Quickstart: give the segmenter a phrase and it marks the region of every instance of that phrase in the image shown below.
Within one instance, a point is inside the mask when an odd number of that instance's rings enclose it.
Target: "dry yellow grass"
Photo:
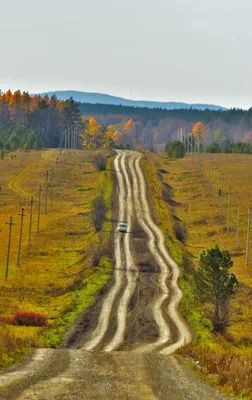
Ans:
[[[232,270],[242,284],[238,295],[232,305],[232,322],[229,331],[237,341],[247,338],[252,343],[252,332],[251,328],[252,314],[249,304],[251,300],[252,292],[252,248],[250,240],[250,251],[249,266],[245,265],[245,257],[247,225],[247,206],[252,203],[252,157],[248,155],[212,155],[212,157],[206,156],[207,160],[203,163],[206,177],[203,183],[202,172],[195,171],[195,166],[189,158],[175,161],[162,160],[163,167],[170,173],[164,175],[164,181],[170,184],[174,189],[173,196],[176,201],[181,202],[184,206],[176,208],[176,214],[181,220],[186,222],[188,229],[188,238],[186,244],[187,249],[195,256],[194,262],[196,266],[200,254],[205,249],[217,244],[223,249],[227,249],[232,255],[234,263]],[[212,174],[210,194],[208,190],[208,164],[216,168],[216,176],[220,178],[220,172],[224,173],[225,178],[223,196],[223,221],[220,220],[220,198],[217,194],[217,204],[214,208],[214,183]],[[237,194],[241,199],[241,205],[239,249],[235,250],[236,234],[237,202]],[[231,212],[230,235],[227,234],[227,193],[229,184],[232,188],[231,203]],[[217,179],[217,193],[221,186],[221,181]]]
[[[84,305],[89,303],[100,286],[105,283],[109,275],[108,271],[102,274],[99,268],[90,270],[89,266],[92,255],[89,244],[97,242],[99,235],[95,233],[90,214],[92,200],[102,191],[109,201],[112,190],[112,180],[110,171],[98,172],[93,164],[94,152],[77,150],[69,156],[62,172],[63,177],[61,186],[56,188],[54,174],[53,189],[53,202],[51,208],[50,201],[50,193],[48,199],[48,214],[44,216],[44,205],[45,171],[53,164],[55,169],[55,159],[58,154],[56,149],[43,151],[17,152],[16,158],[0,160],[0,171],[2,190],[0,194],[0,225],[3,229],[0,233],[0,316],[12,315],[18,310],[24,310],[42,313],[48,315],[50,328],[58,324],[65,325],[59,320],[66,314],[72,313],[71,318],[67,320],[66,325],[74,316],[74,309],[80,307],[80,300]],[[25,214],[29,214],[29,205],[27,201],[33,193],[35,198],[33,218],[31,249],[27,250],[28,236],[29,216],[24,217],[24,227],[20,268],[16,266],[20,224],[20,216],[16,214],[21,211],[21,206],[26,204]],[[9,330],[19,338],[30,340],[38,339],[43,332],[42,328],[23,328],[11,326]],[[13,226],[8,280],[4,281],[6,262],[8,234],[9,226],[4,223],[13,215]],[[40,233],[36,234],[38,196],[36,190],[39,183],[43,184]],[[81,284],[92,277],[96,284],[86,289],[86,299],[83,293],[74,293],[74,288],[81,291]],[[111,226],[107,225],[102,236],[109,240]],[[57,344],[64,329],[62,329],[58,338],[48,339],[49,344]]]
[[[187,252],[191,255],[191,259],[197,269],[200,253],[204,250],[218,244],[221,249],[226,249],[231,253],[234,263],[232,271],[237,277],[240,283],[240,288],[236,297],[232,300],[230,325],[226,337],[217,336],[211,336],[206,320],[202,319],[203,314],[207,309],[202,305],[195,303],[195,294],[191,287],[185,272],[180,284],[185,294],[181,306],[195,329],[199,342],[183,350],[183,354],[190,355],[199,360],[204,364],[203,370],[211,373],[212,366],[210,361],[215,362],[218,358],[223,357],[231,351],[235,351],[236,367],[236,375],[234,379],[227,371],[226,381],[220,382],[222,374],[217,375],[212,379],[214,383],[227,390],[232,390],[249,399],[251,395],[247,385],[242,393],[245,378],[243,366],[252,355],[252,313],[251,309],[252,287],[252,234],[250,241],[250,252],[249,265],[245,266],[245,254],[247,218],[247,207],[252,205],[252,157],[248,155],[206,155],[201,161],[201,172],[197,170],[196,164],[188,157],[178,160],[171,160],[164,154],[155,154],[145,153],[146,161],[143,161],[153,199],[153,203],[158,222],[165,234],[167,243],[171,253],[178,263],[183,265],[182,254]],[[224,184],[223,218],[220,222],[220,199],[217,193],[217,205],[214,208],[214,171],[210,174],[211,181],[210,194],[208,190],[208,166],[215,170],[217,192],[221,186],[220,176],[222,171],[225,177]],[[185,245],[175,239],[172,227],[174,222],[173,214],[186,224],[188,229],[188,235]],[[235,243],[237,207],[237,195],[241,200],[241,207],[239,249],[235,249]],[[229,184],[232,189],[230,235],[227,234],[227,193]],[[171,186],[171,197],[175,202],[182,203],[181,206],[171,206],[164,200],[163,195],[164,184]],[[205,177],[203,182],[202,171],[204,167]],[[208,359],[210,368],[206,363]],[[208,357],[202,357],[206,353]]]

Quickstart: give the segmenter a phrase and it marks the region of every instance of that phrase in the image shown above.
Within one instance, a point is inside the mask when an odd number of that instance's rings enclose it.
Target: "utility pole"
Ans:
[[[71,129],[71,149],[73,152],[74,144],[74,127],[72,124]]]
[[[44,213],[47,214],[47,206],[48,190],[48,176],[49,174],[47,169],[46,171],[46,177],[45,192],[45,202],[44,209]]]
[[[237,220],[236,235],[236,250],[238,250],[239,246],[239,231],[240,215],[240,198],[238,198],[238,202],[237,215]]]
[[[58,156],[56,159],[55,165],[56,163],[55,178],[55,184],[56,194],[57,196],[58,190]]]
[[[70,125],[68,125],[68,155],[70,151]]]
[[[200,144],[199,135],[198,138],[198,169],[200,172]]]
[[[210,185],[211,181],[210,176],[211,171],[210,168],[210,164],[208,167],[208,192],[210,195]]]
[[[67,140],[66,133],[66,129],[65,127],[64,132],[65,146],[64,146],[66,150],[66,138]]]
[[[224,176],[222,172],[221,179],[221,186],[220,201],[220,218],[222,221],[223,215],[223,196]]]
[[[227,233],[230,234],[230,215],[231,199],[231,186],[229,186],[228,199],[228,210],[227,225]]]
[[[22,241],[23,227],[23,222],[25,214],[24,213],[24,207],[22,207],[21,213],[19,213],[17,214],[21,216],[20,231],[20,233],[18,249],[17,266],[20,266],[20,262],[21,248]]]
[[[59,162],[60,166],[60,171],[59,178],[59,182],[61,185],[62,175],[62,149],[60,146],[60,158],[59,156],[60,160]]]
[[[78,133],[79,127],[78,129],[78,124],[76,124],[76,130],[75,143],[75,147],[77,150],[78,146]]]
[[[195,170],[197,167],[196,168],[197,161],[197,142],[195,137],[194,144],[194,152],[195,166]]]
[[[13,222],[12,220],[12,216],[10,216],[10,221],[5,223],[9,225],[9,229],[8,244],[7,258],[6,263],[5,277],[5,281],[7,281],[8,277],[9,260],[10,256],[11,239],[12,229]]]
[[[68,138],[68,131],[66,127],[65,130],[65,135],[66,139],[65,144],[64,159],[65,163],[66,162],[67,154],[68,140],[67,142]]]
[[[73,129],[73,151],[75,148],[75,144],[76,130],[76,125],[74,122]]]
[[[214,176],[214,205],[216,208],[216,198],[217,194],[216,191],[217,191],[216,184],[216,171],[215,169]]]
[[[249,259],[249,248],[250,232],[250,224],[251,210],[252,209],[248,208],[248,216],[247,233],[246,250],[246,265],[248,265]]]
[[[54,167],[50,166],[50,208],[52,208],[53,202],[53,168]]]
[[[28,241],[28,249],[30,249],[31,241],[31,236],[32,224],[32,220],[33,208],[34,200],[33,196],[31,196],[30,205],[30,215],[29,226]]]
[[[37,233],[41,232],[40,231],[40,220],[41,204],[41,185],[39,185],[38,196],[38,211],[37,226]]]
[[[76,138],[75,143],[76,141],[75,145],[76,150],[78,147],[78,134],[79,128],[77,123],[76,128]]]

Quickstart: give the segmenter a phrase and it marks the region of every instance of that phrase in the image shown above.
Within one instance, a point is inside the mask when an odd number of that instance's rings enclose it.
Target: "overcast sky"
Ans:
[[[177,101],[206,103],[247,108],[252,106],[252,0],[74,0],[0,0],[0,89],[27,90],[34,92],[71,89],[85,91],[106,93],[134,99]]]

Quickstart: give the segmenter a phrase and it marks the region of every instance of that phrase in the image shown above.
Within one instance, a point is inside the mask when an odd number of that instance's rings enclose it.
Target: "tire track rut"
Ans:
[[[118,151],[114,162],[118,184],[118,221],[127,221],[127,233],[121,235],[115,228],[114,241],[115,264],[114,275],[114,280],[102,304],[96,326],[91,334],[91,338],[81,347],[85,350],[102,350],[106,352],[117,350],[130,350],[136,352],[144,352],[159,351],[166,354],[170,354],[180,347],[190,342],[191,334],[187,324],[178,310],[179,303],[182,297],[182,292],[178,286],[179,268],[170,256],[166,249],[164,237],[162,232],[152,219],[147,198],[146,185],[140,162],[142,155],[136,152],[128,151]],[[143,272],[140,267],[141,263],[137,259],[133,243],[134,239],[134,232],[133,225],[134,220],[144,234],[147,247],[146,262],[149,266],[151,272]],[[153,260],[151,265],[149,259]]]

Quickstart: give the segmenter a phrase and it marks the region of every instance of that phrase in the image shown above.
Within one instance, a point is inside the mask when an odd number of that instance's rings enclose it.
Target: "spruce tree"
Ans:
[[[238,287],[238,282],[234,274],[230,273],[230,269],[234,264],[228,251],[221,251],[217,244],[214,248],[203,252],[200,256],[199,266],[196,275],[196,283],[200,299],[209,303],[212,309],[211,316],[215,332],[225,332],[229,322],[230,298],[235,295]]]

